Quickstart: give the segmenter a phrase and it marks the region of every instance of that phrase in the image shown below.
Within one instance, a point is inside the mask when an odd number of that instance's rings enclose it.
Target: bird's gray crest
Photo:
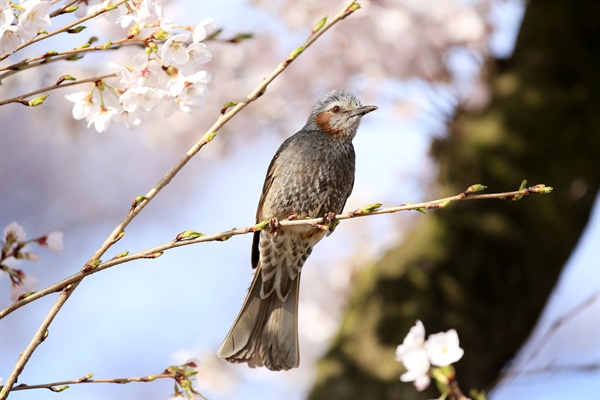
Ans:
[[[330,93],[320,99],[314,107],[311,113],[311,117],[315,117],[319,113],[325,111],[335,105],[350,107],[361,107],[362,105],[358,98],[349,92],[345,91],[332,90]]]

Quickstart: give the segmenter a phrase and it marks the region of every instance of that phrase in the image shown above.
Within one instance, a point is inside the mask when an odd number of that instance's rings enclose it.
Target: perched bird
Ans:
[[[256,217],[257,222],[271,220],[270,227],[254,234],[252,248],[252,267],[256,269],[253,280],[240,312],[231,329],[218,350],[217,355],[221,358],[234,363],[246,362],[250,367],[263,366],[275,371],[292,369],[299,366],[298,323],[298,300],[301,269],[312,251],[313,246],[325,236],[326,231],[310,225],[277,227],[278,220],[293,218],[299,219],[324,217],[325,222],[340,213],[353,189],[355,169],[355,154],[352,141],[356,134],[362,116],[378,108],[374,106],[363,106],[355,96],[345,91],[332,91],[315,105],[304,127],[298,132],[283,142],[270,163],[259,202]]]

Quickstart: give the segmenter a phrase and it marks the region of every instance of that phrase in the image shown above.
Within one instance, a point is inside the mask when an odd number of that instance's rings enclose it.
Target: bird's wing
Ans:
[[[256,223],[261,222],[264,217],[262,214],[263,205],[266,197],[271,187],[275,177],[276,163],[280,155],[288,146],[289,138],[280,147],[272,159],[268,168],[258,205],[256,215]],[[254,233],[252,247],[251,258],[252,268],[256,269],[260,258],[259,247],[260,231]]]

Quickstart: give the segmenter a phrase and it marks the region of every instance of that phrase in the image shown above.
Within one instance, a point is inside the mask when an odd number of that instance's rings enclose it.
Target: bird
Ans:
[[[254,233],[252,244],[251,263],[255,272],[245,300],[233,325],[217,352],[218,357],[232,363],[247,363],[251,368],[263,366],[273,371],[288,370],[299,366],[300,359],[298,339],[298,301],[301,270],[316,244],[335,227],[332,220],[335,215],[341,213],[354,186],[355,166],[355,153],[352,142],[356,135],[362,116],[375,110],[378,106],[363,106],[356,96],[346,91],[333,90],[316,103],[302,129],[284,141],[275,154],[268,168],[256,214],[256,223],[269,220],[268,227]],[[323,217],[324,225],[279,226],[279,220],[313,218]]]

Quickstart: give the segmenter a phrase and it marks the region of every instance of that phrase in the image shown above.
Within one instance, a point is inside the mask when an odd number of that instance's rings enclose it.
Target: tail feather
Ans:
[[[287,370],[299,366],[298,325],[298,301],[300,274],[293,281],[290,293],[283,302],[274,292],[265,298],[261,298],[262,277],[260,265],[255,273],[253,281],[238,317],[217,352],[219,357],[230,362],[238,363],[247,362],[250,367],[264,366],[271,370]]]

